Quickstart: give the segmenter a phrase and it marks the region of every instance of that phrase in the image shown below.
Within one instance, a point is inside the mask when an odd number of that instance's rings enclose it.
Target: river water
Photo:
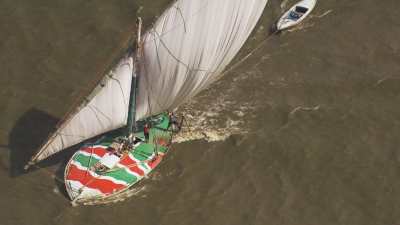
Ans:
[[[320,0],[311,16],[301,26],[272,37],[241,65],[180,109],[189,118],[192,134],[182,137],[159,168],[145,181],[141,183],[137,194],[123,202],[105,206],[71,207],[57,178],[61,176],[63,155],[41,165],[42,169],[34,169],[27,173],[22,173],[21,166],[44,139],[58,119],[62,117],[80,94],[121,52],[134,29],[134,22],[137,15],[143,16],[147,28],[171,1],[165,0],[141,1],[127,0],[112,1],[54,0],[31,1],[25,0],[0,0],[0,7],[0,114],[0,225],[53,225],[186,224],[230,224],[251,225],[255,224],[376,225],[400,224],[400,105],[400,13],[398,0],[375,1],[371,0]],[[268,34],[270,26],[293,1],[270,0],[259,24],[237,58],[239,59],[255,48]]]

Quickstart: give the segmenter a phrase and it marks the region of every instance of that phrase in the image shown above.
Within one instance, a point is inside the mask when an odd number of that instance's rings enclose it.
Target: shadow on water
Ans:
[[[46,159],[34,166],[32,166],[28,171],[24,170],[24,166],[37,151],[52,131],[54,131],[59,119],[52,116],[47,113],[35,108],[32,108],[25,113],[20,117],[11,131],[9,137],[9,146],[3,146],[11,150],[9,159],[10,161],[9,173],[11,177],[17,177],[19,176],[40,168],[44,168],[60,164],[52,176],[54,176],[55,182],[62,194],[67,197],[68,196],[64,187],[63,178],[65,166],[72,155],[80,146],[75,146],[67,149]]]
[[[26,112],[19,118],[9,135],[9,144],[8,148],[10,149],[10,177],[17,177],[27,172],[23,168],[30,159],[38,150],[38,149],[43,143],[49,135],[54,130],[59,119],[52,116],[47,113],[35,108],[32,108]],[[73,151],[63,151],[63,152],[47,159],[37,165],[39,167],[46,167],[58,164],[67,160]],[[30,171],[36,168],[33,168],[28,171]]]
[[[9,146],[3,146],[10,149],[10,167],[9,169],[11,177],[17,177],[41,168],[45,168],[57,165],[57,167],[53,174],[50,175],[54,177],[55,182],[62,194],[68,198],[67,192],[66,192],[63,180],[64,180],[64,170],[69,160],[72,156],[83,144],[79,144],[66,149],[40,162],[34,166],[31,166],[27,171],[23,168],[33,155],[37,152],[39,148],[48,137],[50,133],[54,131],[59,119],[52,116],[47,113],[35,108],[32,108],[25,113],[20,117],[11,131],[9,137]],[[124,130],[123,128],[107,133],[107,136],[119,136]],[[84,143],[95,143],[102,135],[89,139]]]

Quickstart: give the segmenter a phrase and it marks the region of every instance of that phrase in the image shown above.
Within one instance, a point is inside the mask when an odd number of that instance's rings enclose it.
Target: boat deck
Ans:
[[[115,137],[105,137],[96,143],[84,147],[74,154],[66,169],[65,180],[68,193],[73,201],[82,203],[90,201],[97,201],[111,197],[123,192],[139,181],[153,170],[161,161],[163,157],[167,152],[172,138],[172,131],[168,130],[169,122],[168,115],[162,114],[150,120],[151,127],[149,131],[149,140],[142,143],[122,156],[116,166],[103,172],[96,172],[91,169],[99,162],[104,155],[109,154],[109,147]],[[139,123],[138,130],[142,130],[134,134],[144,140],[143,127],[144,123]]]

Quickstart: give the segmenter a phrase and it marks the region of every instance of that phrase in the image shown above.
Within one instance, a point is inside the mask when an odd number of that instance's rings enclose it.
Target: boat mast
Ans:
[[[127,125],[127,136],[136,131],[136,98],[138,86],[138,77],[139,71],[140,65],[139,67],[141,52],[141,36],[142,20],[139,16],[137,20],[137,26],[138,30],[137,32],[136,49],[134,61],[134,67],[132,71],[132,77],[131,88],[129,104],[128,116]]]

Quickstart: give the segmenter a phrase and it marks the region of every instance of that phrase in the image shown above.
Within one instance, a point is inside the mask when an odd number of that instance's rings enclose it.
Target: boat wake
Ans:
[[[334,10],[330,9],[319,15],[311,15],[309,16],[310,18],[309,22],[306,22],[302,24],[299,24],[299,25],[292,28],[287,31],[291,32],[298,31],[298,30],[302,30],[313,27],[315,24],[315,22],[313,22],[317,19],[320,19],[332,13],[333,11]]]
[[[202,111],[199,109],[190,108],[186,106],[182,111],[185,117],[183,127],[181,131],[175,136],[173,141],[176,143],[180,143],[190,141],[203,139],[209,142],[219,141],[223,141],[233,134],[242,134],[247,132],[244,126],[244,121],[239,118],[226,117],[222,115],[223,111],[227,111],[226,105],[216,105],[215,107],[211,107],[208,111]],[[238,111],[236,112],[239,116],[243,116],[245,113],[242,111]]]
[[[224,127],[226,128],[221,128],[209,129],[211,128],[194,130],[189,131],[185,131],[180,133],[175,137],[173,142],[176,143],[181,143],[189,141],[197,140],[201,140],[201,139],[205,140],[209,142],[219,141],[223,141],[225,140],[229,137],[234,134],[246,133],[241,130],[237,127]]]
[[[249,132],[249,127],[248,120],[256,110],[258,103],[243,98],[241,85],[245,84],[247,79],[250,79],[257,75],[257,70],[252,72],[248,72],[238,75],[233,75],[230,81],[222,80],[212,87],[201,94],[193,100],[184,105],[179,108],[178,113],[184,116],[183,129],[173,139],[173,143],[179,143],[196,140],[204,140],[209,142],[220,141],[224,141],[232,135],[239,134],[245,134]],[[231,84],[229,87],[225,86],[229,83]],[[224,89],[223,93],[218,91]]]
[[[285,7],[286,9],[287,4],[289,1],[290,0],[286,0],[282,1],[282,3],[280,5],[281,11],[284,12]]]
[[[296,26],[292,28],[287,30],[288,32],[292,32],[300,30],[305,30],[305,29],[313,27],[316,24],[312,22],[310,23],[304,23]]]

